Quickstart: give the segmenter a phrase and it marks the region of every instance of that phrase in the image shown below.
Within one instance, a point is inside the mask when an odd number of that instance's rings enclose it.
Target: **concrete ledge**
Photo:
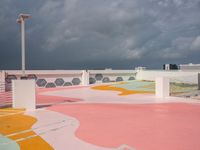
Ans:
[[[165,77],[156,77],[156,97],[161,98],[169,97],[169,78]]]

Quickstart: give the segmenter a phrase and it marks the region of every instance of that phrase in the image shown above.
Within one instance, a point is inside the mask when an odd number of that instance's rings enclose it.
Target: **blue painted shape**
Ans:
[[[0,150],[20,150],[20,146],[14,141],[0,134]]]
[[[124,84],[115,84],[112,86],[123,88],[129,90],[141,91],[145,91],[154,92],[155,90],[155,86],[154,88],[155,83],[153,82],[138,81],[134,80],[135,81],[128,82]]]

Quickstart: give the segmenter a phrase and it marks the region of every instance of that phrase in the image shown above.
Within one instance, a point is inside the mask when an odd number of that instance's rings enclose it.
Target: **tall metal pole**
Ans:
[[[22,58],[21,56],[22,60],[22,75],[24,78],[25,74],[25,22],[23,18],[21,16],[21,52]]]
[[[17,20],[18,23],[21,24],[21,53],[22,65],[22,69],[21,67],[22,71],[22,77],[25,77],[25,68],[26,70],[25,65],[25,59],[26,61],[25,56],[25,19],[31,18],[30,17],[30,15],[28,14],[20,14],[18,19]]]

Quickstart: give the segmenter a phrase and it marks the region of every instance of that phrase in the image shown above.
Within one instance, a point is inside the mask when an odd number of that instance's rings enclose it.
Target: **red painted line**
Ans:
[[[47,92],[57,91],[69,89],[79,89],[87,87],[85,86],[72,86],[70,87],[51,88],[37,88],[36,91],[36,101],[37,105],[50,104],[55,104],[65,102],[77,102],[82,101],[82,99],[74,98],[66,97],[56,96],[42,95],[42,93]]]
[[[63,97],[55,96],[41,95],[37,95],[36,98],[36,103],[39,104],[52,104],[62,102],[68,102],[66,101],[71,102],[75,102],[82,101],[82,100],[74,98]]]
[[[36,88],[36,92],[40,92],[38,93],[44,92],[57,91],[61,90],[74,89],[81,89],[89,86],[69,86],[67,87],[63,87],[49,88]]]

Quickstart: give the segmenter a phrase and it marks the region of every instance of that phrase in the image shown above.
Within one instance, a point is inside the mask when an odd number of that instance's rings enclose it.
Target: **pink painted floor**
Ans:
[[[48,109],[77,118],[80,122],[80,126],[76,132],[76,136],[81,139],[85,141],[99,146],[110,147],[118,147],[123,144],[126,144],[138,150],[200,150],[200,105],[190,104],[174,104],[145,104],[140,105],[116,104],[86,104],[64,105],[56,105]]]
[[[71,105],[65,104],[49,107],[48,110],[58,112],[75,118],[80,121],[80,125],[75,134],[78,138],[86,142],[99,146],[112,148],[116,148],[124,144],[139,150],[200,150],[200,104],[196,103],[188,103],[188,99],[168,98],[170,99],[157,99],[154,95],[144,94],[140,94],[125,96],[119,96],[117,92],[111,91],[97,91],[87,87],[79,89],[70,89],[57,91],[53,91],[50,93],[46,92],[46,95],[51,96],[59,96],[64,97],[68,96],[72,98],[81,98],[84,100],[80,103],[76,103]]]
[[[69,149],[72,150],[149,150],[200,150],[200,103],[191,99],[168,98],[164,99],[158,99],[152,94],[136,94],[124,96],[119,96],[117,91],[103,91],[93,90],[89,87],[69,87],[65,88],[45,89],[37,89],[37,105],[50,104],[55,104],[47,108],[38,109],[34,112],[27,112],[27,114],[36,117],[38,120],[34,126],[36,127],[34,131],[39,134],[42,130],[46,131],[48,128],[53,130],[53,132],[47,132],[47,134],[42,135],[42,138],[50,144],[54,149],[59,150]],[[45,124],[52,124],[52,126],[46,127],[40,128],[40,126],[45,126]],[[122,146],[123,148],[118,148]],[[126,149],[125,147],[130,147]]]

